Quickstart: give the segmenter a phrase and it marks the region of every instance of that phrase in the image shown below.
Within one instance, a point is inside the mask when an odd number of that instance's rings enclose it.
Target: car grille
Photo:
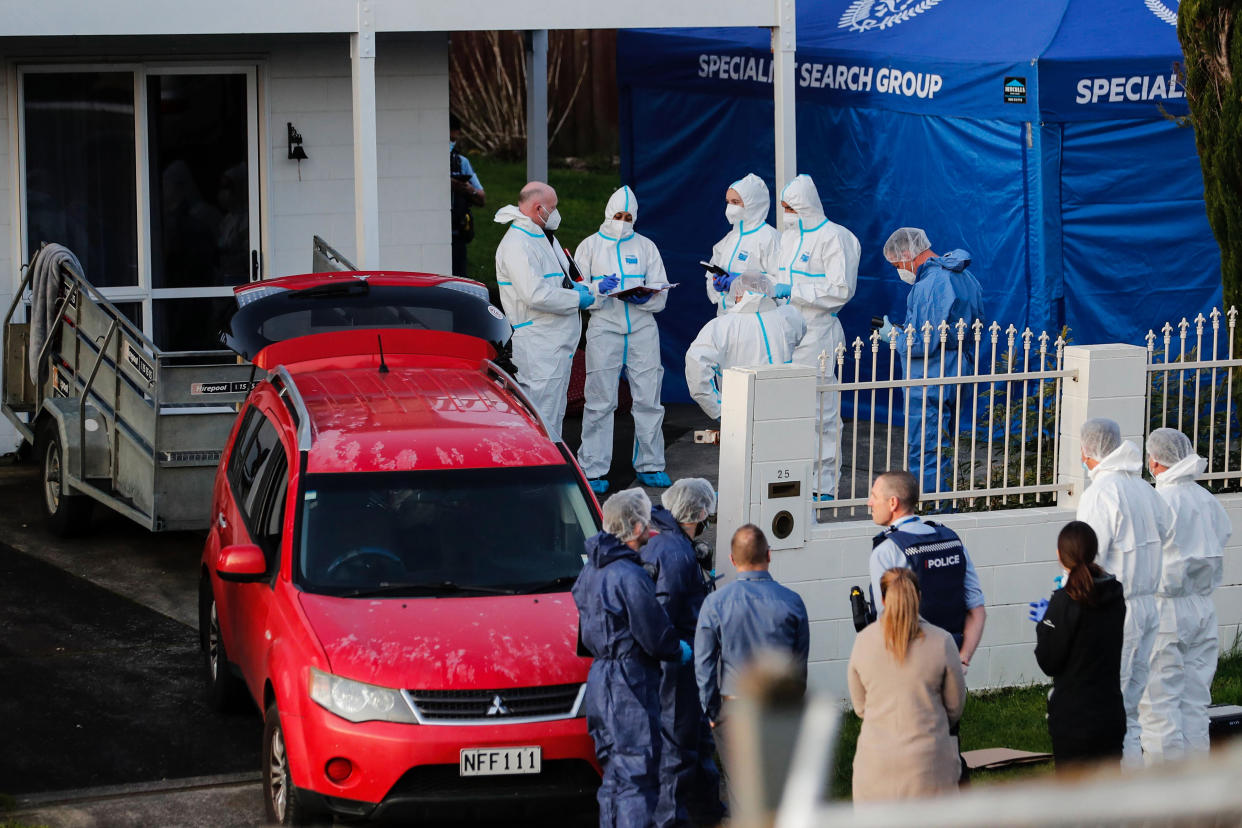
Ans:
[[[569,684],[487,690],[409,690],[408,694],[423,721],[499,720],[531,717],[552,718],[569,716],[573,712],[582,684]]]

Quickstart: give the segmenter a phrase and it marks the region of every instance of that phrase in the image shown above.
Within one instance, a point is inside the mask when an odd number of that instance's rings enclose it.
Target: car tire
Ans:
[[[65,484],[65,461],[66,455],[56,423],[48,421],[41,430],[39,442],[42,465],[42,502],[47,525],[50,531],[58,537],[66,538],[81,534],[88,528],[93,505],[93,501],[87,496],[71,492]]]
[[[209,580],[205,576],[200,583],[199,598],[199,619],[200,645],[204,658],[204,666],[208,700],[211,708],[219,712],[240,712],[247,709],[248,695],[243,681],[233,672],[220,631],[216,604]]]
[[[262,770],[265,816],[269,824],[299,826],[330,825],[332,821],[330,815],[312,806],[301,797],[293,782],[280,719],[276,703],[272,702],[267,708],[264,719],[264,729],[262,755]]]

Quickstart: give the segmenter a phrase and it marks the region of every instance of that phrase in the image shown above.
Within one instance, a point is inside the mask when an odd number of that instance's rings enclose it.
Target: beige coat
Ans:
[[[949,734],[950,726],[961,718],[966,692],[957,646],[948,632],[920,620],[922,635],[911,642],[904,663],[899,664],[885,647],[882,623],[873,623],[857,635],[848,666],[848,682],[854,710],[863,720],[853,764],[853,795],[854,803],[926,796],[955,792],[960,770],[957,740]]]

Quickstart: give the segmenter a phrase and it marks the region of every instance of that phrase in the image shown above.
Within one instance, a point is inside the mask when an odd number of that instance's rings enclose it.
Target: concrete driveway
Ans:
[[[263,803],[258,774],[262,723],[257,712],[227,716],[210,711],[204,699],[197,636],[197,573],[202,533],[151,533],[99,507],[85,536],[62,542],[48,533],[42,522],[38,469],[14,464],[0,459],[0,626],[0,729],[6,738],[0,755],[0,793],[15,797],[17,810],[0,816],[33,826],[260,826]],[[670,477],[701,476],[716,480],[718,447],[693,444],[693,429],[713,427],[695,406],[669,406],[665,427]],[[633,470],[626,468],[633,433],[628,417],[619,416],[615,436],[614,488],[633,484]],[[566,440],[576,447],[580,420],[566,421]],[[659,490],[649,490],[658,504]]]

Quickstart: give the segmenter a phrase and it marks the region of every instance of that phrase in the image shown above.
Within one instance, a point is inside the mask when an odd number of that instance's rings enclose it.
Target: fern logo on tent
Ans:
[[[1179,0],[1165,0],[1165,3],[1160,0],[1145,0],[1145,4],[1152,13],[1169,25],[1176,26],[1179,6]]]
[[[937,5],[942,0],[854,0],[839,19],[838,27],[856,32],[886,29],[911,19]],[[1148,0],[1149,4],[1156,0]]]

